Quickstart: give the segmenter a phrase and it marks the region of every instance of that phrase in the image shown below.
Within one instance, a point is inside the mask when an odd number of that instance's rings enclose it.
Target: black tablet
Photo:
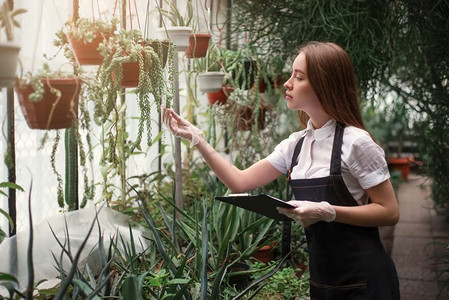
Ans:
[[[218,196],[214,198],[217,200],[232,204],[239,207],[258,213],[265,216],[276,220],[281,221],[291,220],[290,218],[282,214],[278,213],[276,207],[281,207],[294,208],[296,207],[284,201],[272,196],[264,194],[255,195],[245,194],[231,194],[227,196]]]

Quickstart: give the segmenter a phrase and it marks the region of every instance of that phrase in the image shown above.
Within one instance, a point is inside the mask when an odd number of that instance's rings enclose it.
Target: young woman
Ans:
[[[224,184],[236,193],[252,190],[264,185],[286,174],[296,200],[288,201],[296,205],[294,209],[278,208],[279,212],[302,224],[305,228],[309,253],[310,289],[311,299],[383,299],[400,299],[398,278],[394,264],[381,243],[377,226],[392,225],[397,223],[399,216],[398,204],[392,187],[384,153],[365,129],[358,104],[354,70],[348,54],[338,45],[328,42],[310,42],[301,47],[293,65],[292,75],[284,85],[286,89],[286,104],[290,109],[298,111],[304,130],[292,134],[278,145],[270,155],[244,170],[239,170],[213,149],[203,138],[200,130],[169,109],[163,109],[163,120],[171,132],[177,136],[187,139],[194,144],[206,162]]]

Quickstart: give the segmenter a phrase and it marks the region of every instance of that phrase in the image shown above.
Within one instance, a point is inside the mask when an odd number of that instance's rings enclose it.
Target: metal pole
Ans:
[[[183,209],[182,183],[182,170],[181,147],[181,142],[180,138],[175,138],[175,151],[174,155],[175,165],[175,203],[179,209]],[[178,73],[179,69],[178,62],[178,52],[176,52],[174,56],[174,70],[175,74],[174,79],[174,90],[175,88],[174,97],[174,111],[178,114],[180,114],[179,91],[179,78]]]
[[[16,184],[16,166],[15,143],[15,135],[14,112],[14,95],[13,88],[7,88],[7,126],[8,130],[7,137],[8,138],[7,142],[8,144],[7,149],[9,157],[11,164],[8,170],[8,181]],[[9,237],[16,235],[17,221],[16,194],[16,189],[9,188],[8,193],[8,212],[13,222],[13,228],[9,227]]]

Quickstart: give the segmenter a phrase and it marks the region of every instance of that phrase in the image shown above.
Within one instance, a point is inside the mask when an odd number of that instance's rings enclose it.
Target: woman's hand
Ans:
[[[324,201],[320,202],[304,201],[300,201],[293,200],[287,202],[297,207],[295,208],[289,208],[277,207],[278,212],[285,215],[299,223],[305,227],[307,227],[319,221],[331,222],[335,220],[336,212],[329,203]]]
[[[183,118],[181,117],[172,110],[162,106],[162,118],[163,122],[172,134],[178,137],[186,139],[190,142],[192,147],[198,144],[202,136],[202,131]]]

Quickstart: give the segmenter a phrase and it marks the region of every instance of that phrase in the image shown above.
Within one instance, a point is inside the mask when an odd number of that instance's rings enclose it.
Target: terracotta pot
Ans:
[[[239,109],[236,116],[236,124],[239,131],[250,131],[254,122],[253,111],[253,107],[249,106],[246,106]],[[258,120],[258,129],[262,131],[265,127],[265,118],[266,108],[262,106],[260,108]]]
[[[128,63],[123,63],[122,68],[122,80],[120,86],[123,88],[134,88],[138,86],[140,73],[139,62],[126,62]],[[161,62],[162,64],[162,68],[164,68],[166,64],[168,58],[169,42],[161,42],[162,52]],[[148,44],[153,48],[156,53],[159,53],[158,44],[157,42],[152,42]],[[111,75],[114,81],[116,77],[112,71]],[[145,55],[144,58],[145,60]]]
[[[3,87],[9,87],[13,85],[16,76],[16,72],[18,57],[20,49],[20,45],[12,42],[0,42],[0,89]]]
[[[254,258],[261,262],[265,263],[266,264],[275,259],[275,247],[274,249],[273,245],[265,245],[255,252],[252,256]]]
[[[411,162],[413,161],[413,157],[399,157],[397,158],[391,157],[389,158],[388,159],[388,163],[392,168],[401,172],[401,177],[405,180],[407,180],[409,175],[411,166]]]
[[[101,33],[96,33],[96,37],[89,43],[85,43],[81,40],[76,39],[69,33],[68,36],[70,42],[73,48],[76,58],[80,65],[100,65],[103,61],[103,57],[97,49],[98,49],[99,44],[103,41],[104,37]]]
[[[80,90],[80,82],[72,78],[65,78],[61,79],[42,79],[41,81],[44,85],[44,93],[40,102],[33,102],[29,100],[29,95],[35,91],[31,85],[20,86],[16,83],[15,88],[21,109],[29,127],[32,129],[54,129],[71,128],[75,113],[77,113]],[[51,92],[48,82],[52,88],[57,89],[62,95],[58,98],[56,94]]]
[[[219,91],[206,93],[207,98],[209,103],[211,106],[215,104],[220,105],[226,103],[228,98],[230,94],[233,90],[234,88],[231,86],[223,86]]]
[[[195,34],[190,34],[189,42],[189,46],[187,50],[185,52],[185,56],[188,58],[196,58],[205,57],[207,53],[209,42],[211,35],[208,33],[199,33]]]

